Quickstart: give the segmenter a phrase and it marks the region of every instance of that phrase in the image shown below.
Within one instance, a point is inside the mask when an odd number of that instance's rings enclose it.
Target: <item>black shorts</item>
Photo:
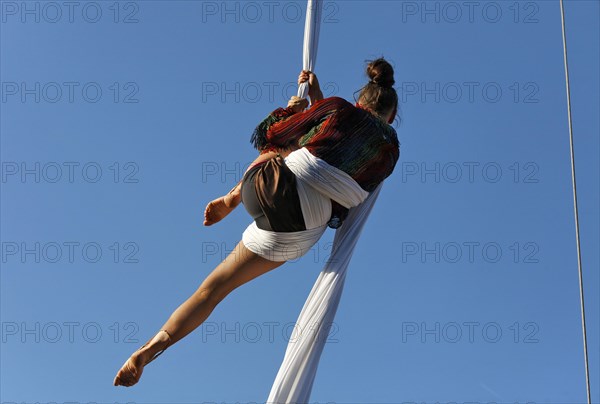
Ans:
[[[273,231],[270,224],[261,207],[255,188],[255,178],[257,173],[260,168],[261,164],[257,164],[245,173],[242,180],[241,193],[242,203],[247,211],[254,220],[258,228],[264,230]]]
[[[293,232],[306,230],[297,189],[296,177],[286,165],[284,160],[280,155],[254,166],[247,171],[242,179],[241,192],[242,202],[248,212],[255,221],[258,228],[266,231],[283,232]]]

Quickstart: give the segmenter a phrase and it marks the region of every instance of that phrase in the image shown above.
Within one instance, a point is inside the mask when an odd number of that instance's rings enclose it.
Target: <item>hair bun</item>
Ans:
[[[391,88],[395,83],[394,76],[394,72],[393,68],[390,63],[383,58],[379,58],[372,61],[367,65],[366,72],[371,82],[379,86],[387,88]]]

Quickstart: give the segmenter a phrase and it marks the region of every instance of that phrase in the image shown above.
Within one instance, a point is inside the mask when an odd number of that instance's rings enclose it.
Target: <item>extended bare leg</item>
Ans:
[[[218,304],[233,290],[243,284],[283,264],[285,262],[273,262],[256,255],[245,247],[241,241],[225,260],[218,265],[205,279],[193,295],[176,309],[161,329],[169,333],[159,332],[149,344],[142,349],[134,352],[118,372],[113,382],[115,386],[121,385],[129,387],[137,383],[142,375],[143,368],[154,355],[183,338],[203,323]]]

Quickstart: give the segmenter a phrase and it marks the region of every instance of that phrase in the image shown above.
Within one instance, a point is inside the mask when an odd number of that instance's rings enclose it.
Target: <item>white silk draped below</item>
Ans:
[[[365,224],[383,186],[383,182],[364,199],[364,195],[345,195],[343,199],[363,199],[361,204],[350,203],[350,211],[342,226],[336,230],[331,256],[319,275],[303,307],[296,323],[296,330],[302,330],[290,339],[281,365],[267,400],[267,404],[308,403],[317,371],[319,360],[329,334],[329,328],[333,323],[343,289],[346,273],[355,247]],[[322,0],[308,0],[303,51],[303,69],[313,71],[315,66],[318,44],[319,32],[322,15]],[[332,188],[336,181],[324,180],[322,173],[327,174],[327,171],[319,171],[319,175],[310,182],[313,188],[331,195],[340,191]],[[304,163],[289,159],[285,161],[292,170],[298,169]],[[306,82],[299,86],[298,96],[306,98],[308,87]],[[303,210],[306,222],[310,221],[311,213]]]

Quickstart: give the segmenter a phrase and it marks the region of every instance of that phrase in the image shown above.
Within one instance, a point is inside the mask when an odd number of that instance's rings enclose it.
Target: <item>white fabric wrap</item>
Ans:
[[[369,193],[361,188],[352,177],[343,171],[332,166],[323,160],[313,155],[304,147],[291,153],[284,159],[287,166],[296,176],[301,183],[309,185],[327,198],[335,200],[346,208],[350,208],[356,206],[366,199]]]
[[[349,207],[350,211],[342,226],[336,230],[331,255],[315,283],[302,309],[287,347],[284,358],[266,403],[305,403],[309,400],[320,357],[329,334],[342,293],[346,272],[355,247],[367,219],[377,199],[383,184],[382,182],[372,193],[365,192],[349,175],[314,156],[305,147],[289,154],[285,159],[286,164],[296,176],[298,193],[305,222],[314,224],[306,231],[281,233],[261,230],[253,223],[244,231],[242,241],[247,248],[264,258],[275,261],[283,261],[295,259],[305,254],[319,239],[325,230],[331,214],[331,204],[330,199],[334,199],[344,206]]]
[[[356,206],[366,199],[369,193],[363,190],[355,180],[344,172],[330,165],[325,161],[314,156],[304,147],[289,154],[285,159],[286,166],[295,174],[297,182],[297,190],[304,219],[307,230],[295,232],[276,232],[259,229],[254,221],[242,234],[242,241],[248,249],[264,258],[274,261],[286,261],[298,258],[306,254],[322,235],[331,216],[331,198],[348,208]]]

